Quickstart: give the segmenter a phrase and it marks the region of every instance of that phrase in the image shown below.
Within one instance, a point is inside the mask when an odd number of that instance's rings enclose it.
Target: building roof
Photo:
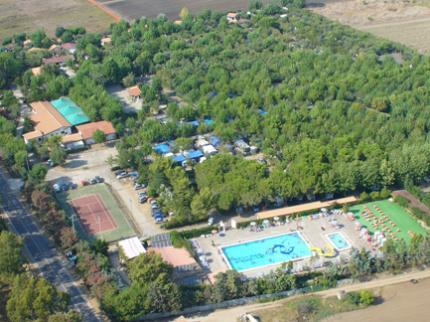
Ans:
[[[105,133],[105,135],[115,134],[117,132],[116,131],[111,122],[105,121],[100,121],[98,122],[94,122],[81,125],[80,125],[76,127],[78,131],[81,135],[82,139],[86,140],[92,138],[94,133],[98,130],[99,130]]]
[[[35,67],[31,69],[32,73],[34,76],[38,76],[41,75],[42,71],[42,67],[40,65],[39,67]]]
[[[170,146],[168,144],[164,143],[160,143],[160,144],[155,145],[154,149],[157,153],[161,154],[165,154],[170,152]]]
[[[142,244],[138,238],[139,237],[133,237],[128,239],[122,240],[118,242],[119,248],[120,246],[123,251],[125,256],[129,259],[131,259],[136,257],[143,253],[146,253],[146,251]]]
[[[70,50],[76,49],[76,43],[72,42],[68,42],[61,45],[61,46],[63,49]]]
[[[61,97],[61,98],[51,101],[52,106],[72,125],[74,126],[89,122],[90,118],[85,114],[79,106],[75,104],[72,100],[67,97]]]
[[[36,139],[44,135],[39,131],[35,130],[34,131],[23,134],[23,137],[26,142],[30,141],[28,140]]]
[[[238,17],[237,16],[237,13],[233,12],[229,12],[228,14],[227,12],[227,17],[234,18]]]
[[[175,19],[174,24],[179,25],[180,25],[182,24],[182,20],[176,20]]]
[[[48,58],[43,58],[43,64],[56,64],[63,63],[69,59],[73,58],[69,55],[62,55],[60,56],[55,56]]]
[[[138,85],[137,85],[127,88],[128,94],[131,96],[136,97],[141,95],[141,91]]]
[[[70,143],[80,141],[82,140],[82,135],[79,133],[74,133],[72,134],[66,135],[62,137],[62,143]]]
[[[110,44],[111,42],[111,38],[109,37],[105,37],[101,39],[101,43],[104,47],[105,44]]]
[[[53,51],[61,48],[60,47],[60,46],[56,44],[54,44],[50,46],[49,51]]]
[[[188,265],[195,265],[197,264],[195,260],[188,252],[185,248],[176,248],[172,246],[166,246],[168,247],[155,248],[151,249],[158,254],[162,257],[164,261],[171,264],[174,267],[178,267]]]
[[[71,125],[49,102],[45,101],[38,101],[30,104],[32,109],[32,113],[30,116],[31,121],[35,124],[35,132],[38,131],[41,135],[48,134],[64,127],[70,127]]]

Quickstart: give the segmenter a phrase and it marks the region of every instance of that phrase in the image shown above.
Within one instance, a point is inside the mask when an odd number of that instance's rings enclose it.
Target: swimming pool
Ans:
[[[349,242],[344,238],[343,234],[339,233],[340,232],[336,232],[334,233],[328,234],[327,236],[330,241],[337,250],[342,250],[349,249],[351,246]]]
[[[294,260],[310,257],[312,253],[309,247],[299,232],[290,233],[266,238],[238,244],[222,247],[222,251],[231,268],[239,272],[260,267],[277,264]]]

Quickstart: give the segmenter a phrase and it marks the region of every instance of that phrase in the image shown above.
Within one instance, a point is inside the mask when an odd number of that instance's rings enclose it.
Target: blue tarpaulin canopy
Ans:
[[[181,154],[174,154],[176,155],[172,156],[172,160],[177,163],[181,163],[187,159]]]
[[[189,150],[184,153],[184,154],[186,158],[191,159],[197,159],[204,156],[203,152],[199,150]]]

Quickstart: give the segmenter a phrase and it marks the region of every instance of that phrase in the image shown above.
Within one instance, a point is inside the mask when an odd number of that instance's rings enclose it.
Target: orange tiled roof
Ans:
[[[35,123],[35,130],[43,134],[48,134],[64,127],[71,127],[70,123],[47,101],[40,101],[38,102],[34,102],[30,104],[32,108],[32,113],[30,117],[31,121]]]
[[[135,97],[139,96],[141,95],[141,91],[138,85],[134,85],[136,86],[129,87],[127,90],[129,95]]]
[[[91,139],[95,131],[100,130],[105,133],[105,135],[116,133],[116,131],[113,126],[111,122],[105,121],[100,121],[98,122],[94,122],[81,125],[80,125],[76,127],[78,131],[81,135],[84,140]]]

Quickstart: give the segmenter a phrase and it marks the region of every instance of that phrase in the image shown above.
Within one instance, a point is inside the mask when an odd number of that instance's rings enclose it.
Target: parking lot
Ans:
[[[112,190],[123,204],[124,208],[128,210],[128,214],[136,227],[140,233],[140,237],[149,237],[162,232],[160,226],[156,224],[154,220],[151,216],[151,206],[149,203],[139,204],[137,194],[133,187],[132,183],[128,178],[117,180],[106,161],[110,156],[114,157],[118,154],[116,148],[111,146],[105,146],[103,147],[98,147],[82,152],[70,154],[65,165],[60,167],[53,168],[48,171],[47,180],[53,184],[60,182],[73,182],[79,184],[83,181],[86,181],[97,176],[104,178],[105,182],[111,186]]]

